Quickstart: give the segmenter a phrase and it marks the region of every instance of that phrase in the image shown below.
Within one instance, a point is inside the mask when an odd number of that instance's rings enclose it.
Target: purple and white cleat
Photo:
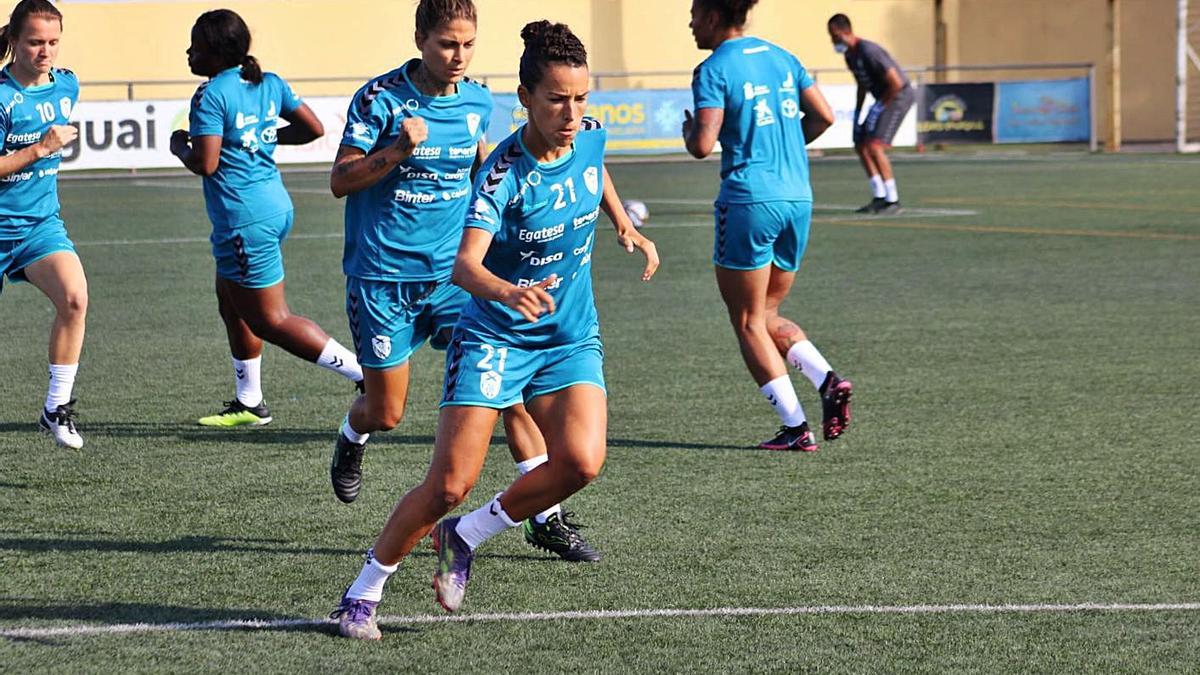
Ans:
[[[432,533],[434,547],[438,553],[438,563],[433,579],[433,585],[438,603],[448,612],[457,611],[461,605],[470,576],[473,553],[468,545],[455,530],[460,518],[446,518],[436,525]]]
[[[381,640],[381,634],[376,621],[376,609],[379,602],[349,598],[344,594],[337,609],[330,614],[330,618],[339,619],[339,635],[349,638],[363,640]]]

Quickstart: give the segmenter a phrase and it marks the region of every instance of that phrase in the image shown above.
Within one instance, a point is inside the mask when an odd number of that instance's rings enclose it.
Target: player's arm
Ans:
[[[655,244],[634,227],[625,209],[606,166],[603,170],[603,179],[604,183],[601,207],[613,225],[617,235],[618,243],[629,253],[633,253],[635,249],[640,250],[646,258],[646,265],[641,279],[648,281],[659,267],[660,261]]]
[[[63,147],[76,139],[78,135],[78,128],[68,125],[56,125],[49,128],[38,142],[6,155],[0,156],[0,177],[6,177],[22,170],[39,160],[59,151]]]
[[[882,103],[886,105],[891,103],[899,94],[904,87],[904,83],[897,68],[893,66],[887,69],[884,75],[884,81],[887,86],[887,90],[884,95]]]
[[[718,139],[724,116],[724,110],[720,108],[699,108],[694,118],[690,111],[685,109],[685,119],[683,125],[683,133],[686,150],[693,156],[701,160],[711,154]]]
[[[170,150],[190,172],[202,176],[212,176],[218,168],[222,137],[215,135],[206,135],[190,137],[187,131],[181,129],[175,131],[170,138]]]
[[[278,130],[277,141],[279,145],[302,145],[314,141],[324,135],[324,127],[320,120],[307,104],[302,103],[295,109],[281,114],[281,117],[287,121],[289,125]]]
[[[452,273],[452,282],[478,298],[499,302],[518,312],[528,321],[536,322],[541,314],[555,312],[555,301],[546,289],[556,281],[556,276],[552,275],[538,284],[522,288],[496,276],[482,264],[493,239],[493,232],[475,227],[465,227]]]
[[[835,118],[833,110],[817,86],[813,85],[802,90],[800,98],[800,106],[804,114],[802,128],[806,143],[811,143],[815,140],[834,124]]]
[[[331,173],[331,190],[335,197],[340,198],[352,193],[371,187],[389,173],[397,165],[411,157],[416,147],[428,138],[428,130],[422,117],[408,117],[402,122],[396,142],[389,146],[374,151],[369,154],[357,147],[346,145],[340,145]]]

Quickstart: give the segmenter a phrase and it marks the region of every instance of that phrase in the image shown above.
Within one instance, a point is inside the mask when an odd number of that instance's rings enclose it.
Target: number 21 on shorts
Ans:
[[[508,347],[501,347],[497,348],[487,344],[481,344],[480,348],[484,355],[477,363],[477,368],[481,371],[480,378],[480,390],[484,397],[490,400],[494,399],[500,392],[504,368],[508,353]]]

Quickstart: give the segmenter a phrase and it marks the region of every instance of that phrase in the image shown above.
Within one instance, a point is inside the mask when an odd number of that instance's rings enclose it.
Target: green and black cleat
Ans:
[[[564,560],[572,562],[598,562],[601,558],[601,554],[586,542],[577,531],[581,526],[568,520],[574,515],[566,512],[554,514],[548,517],[545,523],[538,523],[532,517],[523,522],[524,539],[532,546],[555,554]]]

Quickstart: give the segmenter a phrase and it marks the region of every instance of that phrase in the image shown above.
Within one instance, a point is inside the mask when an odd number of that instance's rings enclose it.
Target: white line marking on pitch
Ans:
[[[921,614],[1005,614],[1200,611],[1200,603],[1173,603],[1151,604],[1127,603],[1078,603],[1074,604],[1019,604],[1005,605],[959,604],[891,606],[869,605],[844,605],[766,608],[735,607],[698,609],[583,610],[579,611],[442,615],[383,616],[377,618],[380,624],[397,625],[483,622],[520,622],[654,618],[693,618],[763,616],[882,614],[914,615]],[[262,620],[249,619],[186,623],[85,625],[44,628],[21,628],[0,630],[1,638],[26,639],[143,633],[219,630],[266,630],[311,627],[335,624],[333,619],[296,619]]]

